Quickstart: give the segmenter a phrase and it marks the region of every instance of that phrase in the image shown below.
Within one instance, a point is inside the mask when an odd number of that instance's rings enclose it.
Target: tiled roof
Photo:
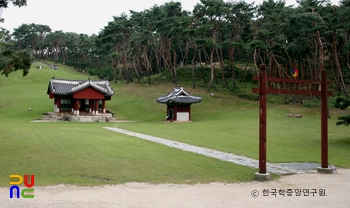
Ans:
[[[159,97],[156,101],[159,103],[198,103],[202,101],[202,98],[200,97],[193,96],[188,93],[185,91],[184,91],[183,87],[176,87],[172,92],[168,93],[168,95],[163,97]]]
[[[88,87],[91,87],[105,94],[105,96],[112,96],[114,93],[109,84],[108,80],[98,80],[98,81],[87,79],[89,80],[74,80],[58,79],[54,77],[50,80],[47,92],[47,95],[51,93],[55,95],[68,95],[82,90]]]

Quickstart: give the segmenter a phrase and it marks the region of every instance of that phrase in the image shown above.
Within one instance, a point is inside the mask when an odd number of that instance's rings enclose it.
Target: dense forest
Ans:
[[[292,78],[291,69],[299,68],[299,78],[306,79],[319,79],[320,69],[325,68],[339,93],[348,98],[350,79],[350,0],[341,0],[338,5],[332,5],[328,0],[300,0],[296,6],[286,6],[285,1],[275,0],[267,0],[258,6],[241,1],[202,0],[190,11],[183,10],[181,3],[173,1],[138,12],[130,10],[130,15],[124,14],[113,17],[97,35],[78,34],[73,32],[52,31],[49,25],[23,24],[10,33],[7,29],[1,28],[0,37],[1,66],[3,74],[7,65],[3,58],[9,51],[13,51],[30,54],[33,59],[48,60],[72,66],[79,71],[116,81],[121,80],[127,82],[139,82],[144,79],[151,84],[151,75],[167,72],[173,84],[178,85],[178,72],[182,67],[188,70],[195,89],[196,85],[195,77],[199,70],[206,70],[210,77],[206,80],[208,93],[214,81],[219,79],[224,87],[234,91],[237,86],[237,63],[249,63],[251,72],[257,75],[260,63],[267,64],[269,76]]]

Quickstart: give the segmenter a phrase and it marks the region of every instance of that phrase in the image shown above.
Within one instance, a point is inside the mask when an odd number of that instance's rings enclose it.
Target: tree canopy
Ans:
[[[242,1],[202,0],[189,11],[183,10],[181,3],[172,1],[138,12],[130,10],[130,16],[124,13],[113,17],[97,35],[90,36],[73,32],[51,31],[50,26],[33,24],[24,24],[15,29],[13,34],[3,33],[4,44],[14,50],[24,50],[30,52],[33,57],[40,59],[50,59],[56,62],[60,62],[73,66],[79,71],[84,71],[102,78],[107,77],[112,80],[124,80],[128,82],[139,81],[145,76],[150,84],[152,75],[167,72],[174,85],[178,84],[178,69],[184,67],[190,68],[194,89],[196,85],[196,77],[201,77],[206,84],[209,93],[212,85],[220,83],[224,88],[228,88],[234,91],[242,77],[248,73],[240,75],[236,65],[237,61],[249,63],[253,63],[253,73],[257,73],[259,64],[263,63],[267,65],[269,75],[284,78],[291,77],[291,71],[294,67],[299,69],[299,78],[306,79],[319,79],[320,70],[325,67],[334,82],[337,91],[347,97],[350,80],[350,27],[349,22],[350,0],[343,0],[337,5],[332,5],[328,0],[307,0],[301,1],[295,7],[287,6],[283,0],[268,0],[257,6]],[[26,3],[26,1],[5,1],[15,3]]]
[[[12,38],[8,30],[4,29],[5,28],[0,28],[0,72],[6,76],[6,77],[13,71],[19,70],[23,70],[23,76],[26,76],[28,73],[32,62],[30,52],[23,50],[15,50],[11,47],[12,45]],[[27,0],[0,0],[0,8],[7,8],[10,2],[15,6],[21,7],[27,5]],[[26,28],[22,28],[23,31],[30,31],[30,29]],[[4,21],[4,19],[0,19],[0,23]],[[33,41],[32,44],[33,46]]]

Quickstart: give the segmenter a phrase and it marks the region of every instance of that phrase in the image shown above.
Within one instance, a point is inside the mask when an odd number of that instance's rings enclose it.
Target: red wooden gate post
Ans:
[[[265,65],[261,63],[260,68],[260,82],[259,103],[259,173],[265,174],[266,172],[266,74]]]
[[[333,92],[327,92],[327,77],[325,69],[321,69],[321,81],[307,80],[296,80],[280,78],[268,78],[266,75],[265,65],[260,65],[260,70],[259,77],[253,77],[253,80],[260,82],[260,87],[251,89],[253,93],[259,93],[259,172],[255,174],[255,180],[268,180],[269,175],[266,171],[266,103],[266,94],[296,94],[313,95],[317,95],[321,96],[321,167],[317,169],[317,173],[332,173],[332,169],[328,167],[328,96],[332,96]],[[296,88],[290,87],[287,86],[287,89],[282,89],[282,86],[280,89],[266,88],[266,81],[271,81],[279,83],[291,83],[296,85]],[[320,83],[321,87],[320,91],[308,89],[307,90],[303,89],[303,84],[312,85]],[[301,82],[301,90],[298,87]]]
[[[317,169],[319,173],[332,173],[332,171],[328,166],[328,105],[327,84],[327,79],[326,70],[322,69],[321,70],[321,168]]]
[[[327,85],[326,70],[321,70],[321,77],[322,81],[321,88],[322,93],[321,98],[321,167],[324,168],[328,168],[328,113],[327,94]]]
[[[265,65],[261,63],[260,68],[259,79],[260,85],[258,93],[259,93],[259,172],[255,173],[255,180],[261,181],[265,181],[270,180],[270,174],[266,172],[266,93],[267,95],[266,88],[266,74]]]

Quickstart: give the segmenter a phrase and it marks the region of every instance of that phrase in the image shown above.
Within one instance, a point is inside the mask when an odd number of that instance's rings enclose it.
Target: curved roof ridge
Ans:
[[[101,87],[94,83],[90,80],[88,80],[82,83],[77,86],[73,87],[70,91],[73,93],[78,91],[81,90],[82,90],[90,86],[99,91],[105,93],[107,93],[107,90]]]
[[[105,94],[105,96],[111,96],[114,94],[113,90],[110,86],[109,82],[106,80],[98,80],[94,81],[89,79],[87,80],[74,80],[58,79],[54,77],[52,77],[49,83],[48,94],[50,93],[63,95],[67,94],[71,94],[77,92],[86,88],[90,86],[96,90]]]
[[[169,93],[165,96],[159,97],[156,101],[159,103],[197,103],[202,101],[202,99],[201,97],[193,96],[186,92],[183,88],[184,87],[175,87],[173,91]]]
[[[107,93],[107,90],[97,84],[93,82],[89,82],[90,86],[96,89],[97,90],[101,91],[102,92]]]

